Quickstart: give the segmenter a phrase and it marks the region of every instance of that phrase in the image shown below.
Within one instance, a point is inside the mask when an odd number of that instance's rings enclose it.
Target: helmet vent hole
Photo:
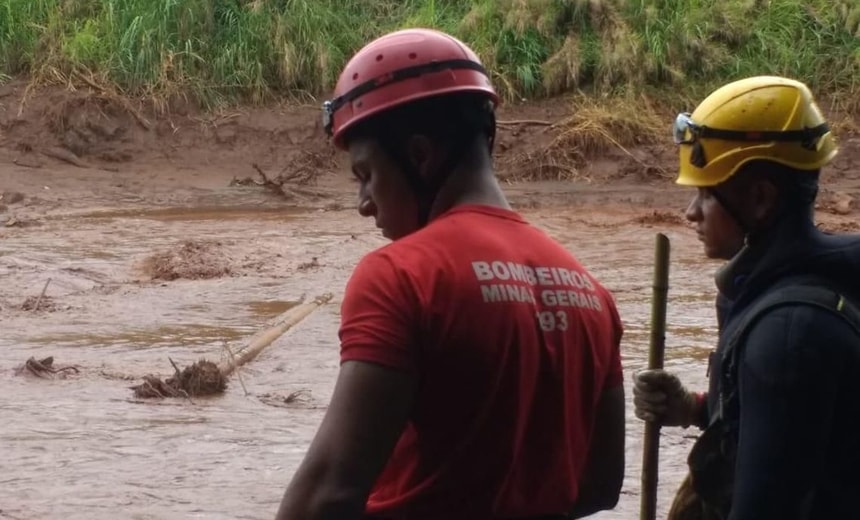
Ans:
[[[384,55],[380,54],[376,56],[376,61],[378,62],[383,60],[383,56]]]
[[[417,58],[417,54],[413,52],[408,55],[409,59],[411,59],[413,60]]]

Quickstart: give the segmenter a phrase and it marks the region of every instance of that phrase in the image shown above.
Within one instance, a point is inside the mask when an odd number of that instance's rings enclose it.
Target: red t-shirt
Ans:
[[[427,227],[364,256],[349,281],[342,306],[341,361],[362,360],[413,373],[420,380],[414,411],[365,507],[367,514],[392,519],[477,519],[510,518],[566,512],[573,505],[584,466],[598,399],[606,388],[623,384],[619,350],[622,328],[612,296],[560,245],[513,212],[486,206],[460,206],[433,220]]]

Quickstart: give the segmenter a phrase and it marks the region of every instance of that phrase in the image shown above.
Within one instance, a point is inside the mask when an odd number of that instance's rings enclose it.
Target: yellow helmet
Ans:
[[[673,130],[675,142],[680,145],[680,170],[676,183],[687,186],[706,187],[718,185],[733,176],[743,164],[753,160],[762,159],[782,164],[798,170],[817,170],[830,162],[837,153],[837,144],[808,86],[798,81],[776,76],[759,76],[744,79],[727,84],[710,94],[691,114],[683,113],[676,118]]]

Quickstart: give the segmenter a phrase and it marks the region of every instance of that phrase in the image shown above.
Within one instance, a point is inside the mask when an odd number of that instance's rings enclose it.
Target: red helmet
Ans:
[[[486,95],[497,106],[499,99],[478,56],[460,40],[442,32],[426,29],[406,29],[387,34],[366,45],[347,63],[335,87],[334,98],[323,105],[323,124],[328,135],[333,137],[335,147],[345,148],[343,137],[348,129],[371,116],[411,101],[442,94],[475,92]]]

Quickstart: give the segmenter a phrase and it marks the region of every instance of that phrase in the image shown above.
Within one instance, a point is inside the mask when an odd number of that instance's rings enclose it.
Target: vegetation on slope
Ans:
[[[510,169],[528,177],[571,178],[591,155],[664,139],[668,109],[689,109],[716,86],[746,76],[775,73],[806,81],[831,110],[860,115],[860,0],[0,0],[0,83],[18,75],[29,78],[32,86],[84,84],[113,99],[130,96],[164,106],[177,97],[199,102],[203,107],[291,99],[316,103],[329,94],[345,61],[367,41],[394,29],[419,26],[439,28],[462,39],[475,49],[491,72],[495,84],[507,100],[531,99],[572,92],[576,109],[566,121],[557,122],[552,144],[511,159]]]
[[[3,0],[0,9],[0,70],[8,77],[25,74],[40,82],[63,82],[83,76],[135,96],[189,94],[206,103],[261,101],[287,96],[314,96],[329,92],[344,61],[365,42],[389,30],[410,26],[436,27],[450,32],[473,46],[493,72],[495,82],[509,99],[550,95],[579,89],[602,94],[660,89],[670,96],[700,97],[704,91],[733,78],[769,72],[797,77],[855,110],[860,106],[860,2],[853,0],[257,0]]]

